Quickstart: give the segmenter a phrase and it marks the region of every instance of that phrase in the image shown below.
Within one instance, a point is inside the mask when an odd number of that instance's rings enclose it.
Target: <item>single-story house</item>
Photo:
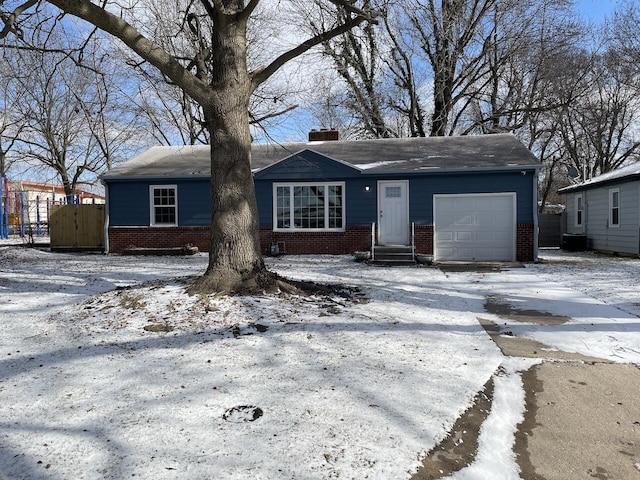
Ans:
[[[512,134],[478,136],[384,139],[353,141],[312,141],[301,143],[253,145],[252,164],[259,213],[261,245],[264,253],[277,250],[291,254],[347,254],[372,248],[372,244],[415,246],[415,252],[433,255],[435,261],[531,261],[537,257],[537,172],[540,161]],[[104,174],[102,180],[106,188],[107,208],[106,236],[109,252],[118,253],[128,248],[167,248],[191,244],[208,252],[211,205],[209,194],[209,146],[183,146],[179,147],[155,147]]]
[[[636,163],[592,178],[579,184],[568,186],[558,191],[565,196],[567,219],[567,234],[586,236],[586,248],[594,250],[622,254],[640,255],[640,161]]]

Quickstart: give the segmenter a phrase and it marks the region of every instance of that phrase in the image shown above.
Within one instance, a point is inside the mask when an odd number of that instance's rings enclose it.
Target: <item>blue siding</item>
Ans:
[[[178,186],[178,215],[179,225],[184,226],[206,226],[211,224],[211,197],[209,183],[209,179],[204,179],[200,181],[195,181],[177,182]]]
[[[108,182],[109,194],[109,218],[111,226],[150,226],[150,208],[149,185],[177,185],[178,207],[178,221],[180,226],[205,226],[211,224],[211,201],[208,178],[198,179],[198,180],[156,181],[112,181]]]
[[[360,170],[354,167],[332,159],[310,150],[305,150],[261,170],[255,174],[254,179],[259,180],[298,181],[322,181],[343,180],[361,175]]]
[[[413,173],[393,175],[377,175],[362,173],[358,170],[309,151],[304,151],[304,158],[290,157],[256,174],[255,185],[260,224],[271,228],[273,212],[273,182],[334,181],[345,181],[346,221],[348,225],[364,225],[377,221],[377,180],[409,180],[410,221],[419,224],[433,224],[433,194],[491,193],[496,192],[517,192],[517,223],[533,223],[534,210],[532,184],[532,170],[523,176],[519,170],[512,172],[477,172],[440,174],[436,173],[422,174]],[[205,226],[210,224],[211,203],[208,178],[179,180],[108,181],[110,226],[146,226],[150,224],[149,185],[175,184],[178,188],[178,221],[180,226]]]
[[[377,221],[377,180],[404,180],[409,179],[410,221],[419,224],[433,224],[433,194],[461,194],[474,193],[515,192],[517,199],[517,223],[533,224],[534,209],[533,204],[532,178],[533,170],[524,175],[518,171],[502,173],[482,173],[474,172],[462,174],[401,175],[387,176],[369,175],[363,174],[359,178],[341,179],[346,181],[346,219],[348,225],[358,225],[369,224]],[[256,192],[261,226],[272,226],[273,196],[273,181],[315,181],[315,178],[298,179],[292,180],[285,178],[260,179],[256,178]],[[370,186],[369,192],[364,188]]]
[[[265,226],[272,227],[273,208],[273,189],[271,181],[259,181],[255,180],[255,187],[258,210],[259,218],[259,223],[261,226]]]
[[[146,226],[150,225],[150,215],[149,182],[108,182],[109,222],[110,226]]]
[[[517,223],[532,224],[534,215],[532,177],[534,171],[529,171],[526,175],[522,175],[520,171],[515,172],[493,173],[443,174],[410,179],[409,191],[410,201],[410,213],[411,221],[420,224],[433,224],[433,194],[462,194],[515,192],[517,200]]]

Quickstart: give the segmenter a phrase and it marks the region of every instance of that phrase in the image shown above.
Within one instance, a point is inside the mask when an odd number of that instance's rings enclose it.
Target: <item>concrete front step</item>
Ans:
[[[409,246],[397,246],[377,246],[375,245],[373,263],[395,264],[400,265],[405,264],[407,265],[416,263],[413,254],[413,247]]]

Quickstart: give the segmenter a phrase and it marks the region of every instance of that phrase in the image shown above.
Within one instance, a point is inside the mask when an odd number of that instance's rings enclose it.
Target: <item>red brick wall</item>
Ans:
[[[125,249],[134,247],[141,248],[167,248],[180,247],[190,244],[196,246],[201,251],[209,251],[210,245],[210,227],[109,227],[109,253],[122,253]]]
[[[261,251],[265,254],[269,253],[271,244],[278,243],[281,250],[284,245],[284,253],[291,254],[351,254],[355,251],[371,250],[371,225],[348,226],[345,232],[274,232],[271,227],[260,227]]]
[[[431,255],[433,254],[433,225],[415,225],[415,239],[416,253],[426,254]]]
[[[534,260],[534,229],[532,224],[518,224],[516,231],[517,238],[516,239],[516,260],[521,262],[532,261]]]
[[[348,226],[345,232],[274,232],[271,227],[260,227],[261,252],[269,255],[271,243],[278,243],[281,250],[283,246],[285,254],[351,254],[355,251],[369,250],[371,245],[371,225]],[[200,251],[207,252],[210,246],[209,227],[109,227],[109,252],[120,253],[130,247],[147,248],[164,248],[179,247],[189,244],[196,246]],[[533,224],[517,224],[516,257],[518,261],[533,261]],[[433,225],[416,225],[415,232],[416,253],[433,254]]]

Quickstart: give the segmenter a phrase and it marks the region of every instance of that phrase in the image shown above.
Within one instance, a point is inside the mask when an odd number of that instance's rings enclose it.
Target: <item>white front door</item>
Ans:
[[[379,227],[378,234],[378,243],[382,245],[407,245],[409,241],[408,183],[408,181],[378,181],[378,223]]]

